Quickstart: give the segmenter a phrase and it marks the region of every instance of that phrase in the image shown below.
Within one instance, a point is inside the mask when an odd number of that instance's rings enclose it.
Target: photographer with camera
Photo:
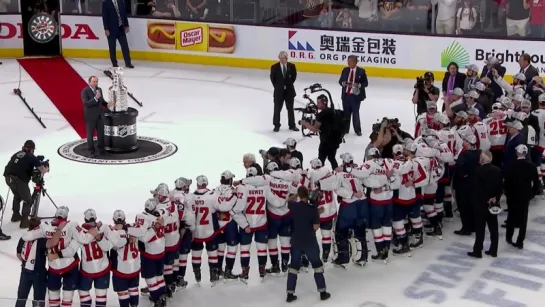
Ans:
[[[426,101],[432,101],[437,102],[440,92],[439,88],[438,88],[433,85],[434,79],[433,73],[428,71],[424,75],[423,77],[416,77],[416,83],[414,86],[415,92],[414,90],[412,101],[416,106],[417,114],[423,113],[427,111],[427,106]]]
[[[408,133],[400,129],[400,125],[398,119],[389,119],[385,117],[380,123],[373,124],[372,128],[372,132],[370,136],[370,142],[367,147],[365,152],[367,153],[370,148],[377,148],[381,153],[382,158],[393,158],[393,146],[397,144],[401,144],[405,142],[406,139],[413,139],[413,137]]]
[[[319,111],[314,122],[306,121],[301,121],[301,125],[313,132],[320,131],[320,143],[318,151],[318,157],[324,165],[326,158],[327,158],[331,164],[332,169],[337,168],[338,164],[336,160],[336,153],[344,135],[343,127],[343,123],[338,123],[334,108],[328,106],[328,100],[327,96],[323,94],[317,97],[317,107]]]
[[[29,222],[29,217],[33,203],[33,201],[30,190],[28,185],[33,175],[34,170],[37,169],[40,175],[48,172],[49,168],[48,164],[42,162],[43,156],[34,157],[35,143],[31,140],[27,140],[21,150],[13,155],[5,168],[4,175],[6,183],[13,194],[13,207],[12,205],[13,214],[11,220],[12,222],[16,222],[20,221],[20,228],[28,228]],[[20,213],[20,202],[23,201],[23,207]]]

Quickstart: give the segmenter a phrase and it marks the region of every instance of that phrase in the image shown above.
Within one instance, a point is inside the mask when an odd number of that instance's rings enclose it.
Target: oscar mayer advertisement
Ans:
[[[147,41],[149,46],[154,49],[165,49],[217,53],[231,54],[235,52],[236,38],[235,30],[234,26],[198,23],[191,23],[160,20],[147,20]]]

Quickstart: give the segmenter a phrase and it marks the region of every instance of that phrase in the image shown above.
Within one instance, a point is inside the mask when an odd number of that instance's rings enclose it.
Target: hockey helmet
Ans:
[[[403,153],[403,146],[401,144],[397,144],[392,147],[392,151],[394,154],[395,155],[402,155]]]
[[[343,164],[348,165],[352,165],[354,162],[354,157],[349,153],[345,153],[340,156],[343,162]]]
[[[370,148],[367,152],[368,157],[377,158],[381,157],[380,156],[380,152],[377,148],[373,147],[374,148]]]
[[[538,97],[538,100],[540,104],[545,103],[545,92],[544,94],[540,94]]]
[[[222,178],[226,180],[229,180],[234,178],[235,177],[233,173],[231,171],[227,170],[223,172],[222,171],[221,178]]]
[[[151,199],[146,200],[145,204],[145,208],[148,212],[152,212],[155,211],[155,210],[159,204],[158,200],[154,198],[149,198]]]
[[[489,212],[494,215],[496,215],[500,214],[503,210],[500,206],[496,204],[493,204],[489,206]]]
[[[501,110],[503,109],[503,105],[501,103],[497,102],[492,105],[492,110],[494,111]]]
[[[528,147],[526,145],[522,144],[519,145],[515,148],[517,153],[521,155],[527,155],[528,151]]]
[[[165,183],[160,183],[154,190],[150,190],[150,193],[154,195],[154,196],[156,195],[165,196],[161,194],[159,194],[159,192],[163,192],[163,194],[165,190],[167,191],[166,195],[168,196],[169,192],[169,188],[167,184]]]
[[[518,112],[514,114],[514,118],[517,120],[522,122],[523,121],[528,118],[528,114],[527,114],[523,112]],[[522,108],[522,105],[521,106]]]
[[[203,186],[207,186],[208,184],[208,178],[204,175],[199,175],[196,179],[197,186],[199,187]]]
[[[287,138],[289,139],[285,139],[287,140],[283,142],[283,144],[289,147],[293,147],[295,148],[297,144],[296,140],[293,138]]]
[[[301,163],[299,159],[294,157],[290,159],[290,167],[293,169],[297,169],[301,167]]]
[[[410,142],[405,145],[405,149],[409,152],[414,153],[412,154],[416,153],[417,149],[418,149],[418,145],[414,142]]]
[[[97,219],[97,215],[95,210],[93,209],[87,209],[84,213],[84,218],[85,222],[95,222]]]
[[[474,145],[477,143],[477,139],[476,139],[475,135],[472,134],[465,137],[467,138],[463,139],[469,143],[469,144]]]
[[[58,219],[66,220],[68,217],[69,210],[68,207],[64,206],[59,206],[61,207],[58,207],[55,213],[55,218]]]
[[[256,168],[255,167],[251,167],[246,170],[246,177],[253,177],[257,176],[258,172]]]
[[[434,136],[428,136],[426,137],[425,138],[425,142],[428,146],[433,148],[440,141]]]
[[[188,191],[192,183],[192,180],[184,177],[179,177],[175,182],[175,188],[179,190]]]
[[[446,115],[441,113],[437,113],[434,117],[440,124],[444,125],[448,125],[450,123],[450,119]]]
[[[124,221],[126,220],[126,216],[123,210],[117,209],[119,210],[115,210],[113,214],[113,221],[117,222],[120,221]]]
[[[277,163],[275,162],[269,162],[266,167],[266,169],[270,172],[276,171],[279,170],[279,167]]]
[[[315,170],[320,168],[323,167],[322,161],[317,158],[315,158],[311,160],[310,163],[312,169],[316,169]]]

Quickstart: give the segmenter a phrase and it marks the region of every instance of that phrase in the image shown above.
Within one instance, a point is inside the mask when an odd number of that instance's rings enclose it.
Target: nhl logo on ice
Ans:
[[[174,155],[178,149],[174,143],[164,140],[158,138],[138,136],[138,140],[139,150],[130,153],[118,154],[109,154],[102,157],[92,158],[87,149],[87,143],[85,139],[79,140],[62,145],[58,150],[58,154],[62,157],[77,162],[93,164],[112,165],[124,165],[151,162],[163,159]],[[126,129],[119,129],[116,134],[119,136],[124,135],[131,135],[130,127],[125,126]]]

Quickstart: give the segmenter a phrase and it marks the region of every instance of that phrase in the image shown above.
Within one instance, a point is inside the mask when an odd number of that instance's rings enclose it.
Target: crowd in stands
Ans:
[[[125,0],[130,14],[144,17],[173,18],[185,20],[201,20],[216,22],[269,25],[276,26],[358,30],[362,31],[492,37],[528,37],[538,39],[545,39],[544,10],[544,0],[321,0]],[[100,15],[102,0],[62,0],[62,14],[83,14]],[[10,13],[18,12],[19,0],[0,0],[0,13],[5,12]]]

